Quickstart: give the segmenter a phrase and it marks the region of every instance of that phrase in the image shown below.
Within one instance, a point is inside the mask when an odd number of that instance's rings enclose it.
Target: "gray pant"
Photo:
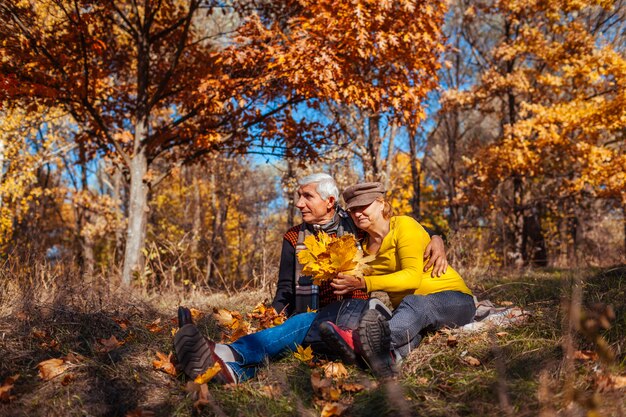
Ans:
[[[399,306],[394,310],[393,315],[389,322],[391,333],[391,347],[402,357],[406,357],[410,351],[418,346],[427,331],[433,331],[445,326],[453,327],[464,325],[472,321],[476,310],[473,296],[457,291],[444,291],[427,295],[406,295]]]

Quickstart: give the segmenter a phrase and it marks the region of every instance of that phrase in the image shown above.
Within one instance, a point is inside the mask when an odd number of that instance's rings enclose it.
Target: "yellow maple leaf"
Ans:
[[[298,351],[294,352],[294,357],[301,361],[306,363],[310,362],[313,358],[313,354],[311,346],[304,348],[300,345],[297,346],[297,350]]]
[[[320,232],[317,239],[313,236],[308,236],[304,242],[306,249],[302,251],[298,254],[298,261],[303,264],[302,274],[312,276],[314,284],[319,285],[321,281],[333,279],[339,272],[359,277],[371,272],[371,268],[367,263],[374,259],[374,256],[364,256],[362,251],[358,246],[355,238],[352,234],[347,234],[340,237],[329,237],[326,233]]]
[[[221,365],[217,362],[215,362],[215,364],[204,372],[204,373],[198,376],[194,379],[194,382],[198,384],[204,384],[208,382],[216,375],[222,370]]]

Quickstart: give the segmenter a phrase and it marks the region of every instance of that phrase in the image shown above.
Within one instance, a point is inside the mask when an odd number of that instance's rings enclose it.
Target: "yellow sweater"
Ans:
[[[384,291],[388,293],[392,304],[395,309],[407,294],[425,295],[448,290],[459,291],[471,295],[473,295],[459,274],[449,266],[446,273],[439,277],[431,277],[432,266],[427,272],[423,271],[424,264],[423,257],[425,249],[430,241],[429,235],[417,221],[407,216],[395,216],[390,219],[390,230],[383,240],[375,260],[369,263],[374,269],[373,275],[364,277],[368,292],[377,291]]]

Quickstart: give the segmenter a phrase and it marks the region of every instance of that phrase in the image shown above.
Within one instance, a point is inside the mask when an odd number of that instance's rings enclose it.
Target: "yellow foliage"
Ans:
[[[331,237],[323,231],[316,236],[314,235],[307,236],[304,241],[306,248],[298,254],[298,260],[303,265],[302,274],[313,277],[313,282],[318,286],[321,281],[333,279],[339,272],[358,277],[362,277],[371,271],[371,267],[366,263],[373,260],[375,256],[364,256],[363,252],[357,245],[355,237],[351,234],[347,234],[340,237]]]
[[[212,379],[222,370],[221,365],[217,362],[215,362],[213,366],[209,368],[202,374],[198,376],[194,379],[194,382],[198,384],[203,384],[207,383]]]
[[[308,363],[312,361],[313,357],[313,352],[311,346],[304,348],[300,345],[297,346],[297,350],[298,351],[294,352],[294,357],[299,360],[303,362]]]

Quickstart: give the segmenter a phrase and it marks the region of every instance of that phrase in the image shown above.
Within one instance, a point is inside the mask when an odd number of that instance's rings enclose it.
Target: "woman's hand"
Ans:
[[[435,235],[431,237],[431,241],[427,246],[424,253],[424,263],[428,258],[428,261],[423,268],[425,272],[432,267],[431,277],[438,277],[447,271],[448,263],[446,257],[445,248],[443,240],[440,236]]]
[[[335,289],[334,294],[339,295],[344,295],[352,292],[355,290],[362,289],[364,290],[366,288],[364,280],[347,274],[339,273],[335,279],[333,279],[330,285]]]

